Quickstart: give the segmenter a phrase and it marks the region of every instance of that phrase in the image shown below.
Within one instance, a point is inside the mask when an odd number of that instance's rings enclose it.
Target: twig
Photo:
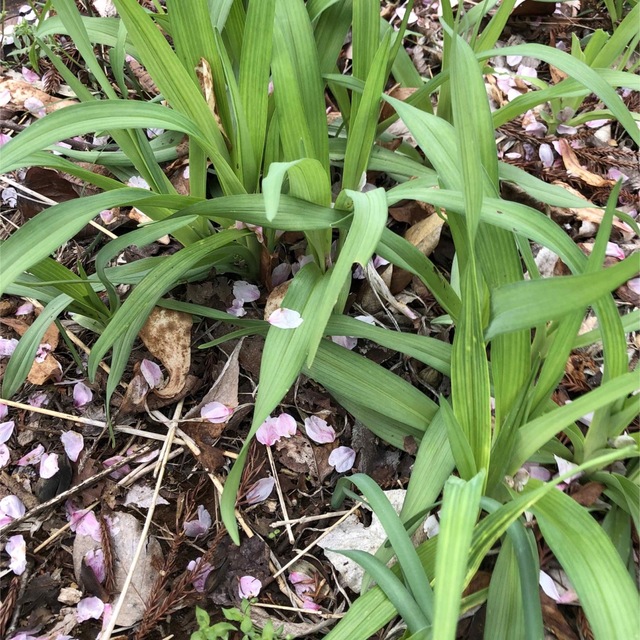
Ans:
[[[284,522],[289,540],[290,544],[294,545],[295,541],[288,514],[277,471],[272,454],[271,447],[266,447],[267,452],[270,465],[275,482],[276,490],[284,518]]]
[[[298,552],[294,558],[280,568],[274,576],[274,578],[283,573],[287,569],[294,564],[304,555],[314,547],[322,539],[343,522],[350,515],[362,506],[363,502],[358,502],[334,524],[323,531],[323,533],[304,549]]]
[[[103,478],[108,476],[116,470],[127,464],[136,458],[146,454],[153,448],[149,445],[131,455],[126,457],[122,460],[115,463],[108,468],[98,473],[68,490],[59,494],[48,501],[37,506],[30,510],[20,517],[13,520],[0,529],[0,540],[4,539],[8,533],[23,523],[33,519],[36,516],[70,497],[91,486]]]
[[[291,524],[301,524],[342,516],[351,512],[346,510],[344,511],[334,512],[312,516],[304,516],[299,518],[287,520],[276,521],[268,525],[272,528],[276,528],[287,524],[287,522]]]
[[[134,576],[134,572],[142,552],[146,545],[148,535],[155,509],[156,502],[159,495],[168,457],[171,447],[176,428],[177,422],[183,406],[183,400],[180,400],[177,405],[172,418],[168,425],[168,433],[160,457],[161,463],[158,468],[157,479],[152,499],[138,543],[128,572],[122,587],[121,592],[115,605],[112,610],[112,614],[101,636],[102,640],[108,640],[111,638],[117,619],[126,599],[126,596]]]
[[[33,551],[34,554],[38,553],[50,543],[56,539],[71,527],[72,522],[70,521],[55,531],[43,542],[37,547]],[[87,512],[93,510],[101,502],[98,500],[85,509]]]

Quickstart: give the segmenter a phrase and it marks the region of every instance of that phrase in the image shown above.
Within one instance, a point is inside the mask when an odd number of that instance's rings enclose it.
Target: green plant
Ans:
[[[191,640],[227,640],[231,637],[230,633],[242,633],[242,640],[289,640],[290,635],[283,635],[281,630],[274,629],[270,619],[262,630],[256,629],[250,617],[250,603],[244,599],[240,608],[221,609],[227,622],[221,622],[211,625],[208,613],[203,609],[196,606],[195,614],[199,629],[191,634]]]
[[[620,86],[639,88],[637,75],[608,67],[630,55],[633,8],[603,46],[569,54],[536,44],[494,49],[514,2],[503,3],[480,31],[489,3],[483,3],[463,17],[444,4],[445,45],[442,71],[427,83],[418,76],[401,45],[403,27],[397,34],[380,21],[378,1],[237,0],[221,3],[167,1],[167,13],[148,14],[133,0],[115,0],[121,19],[95,21],[80,17],[70,0],[53,0],[58,16],[43,22],[38,36],[68,31],[104,94],[98,100],[68,73],[52,51],[40,44],[83,102],[40,119],[3,148],[0,171],[38,164],[64,170],[100,187],[103,193],[52,207],[35,217],[4,243],[0,291],[35,297],[47,303],[45,318],[24,336],[4,376],[3,395],[17,391],[48,320],[67,309],[99,333],[88,362],[91,377],[111,350],[107,401],[123,375],[136,335],[154,304],[237,325],[232,337],[256,332],[266,335],[258,390],[249,434],[226,481],[220,512],[231,537],[240,540],[233,509],[252,436],[302,373],[324,386],[353,416],[394,447],[419,450],[399,523],[389,516],[385,523],[406,584],[363,556],[380,585],[361,596],[329,636],[331,640],[369,637],[400,611],[415,638],[453,639],[460,610],[488,600],[486,638],[541,638],[540,605],[535,582],[538,559],[519,517],[531,510],[549,546],[575,586],[597,638],[633,636],[638,595],[626,567],[631,563],[630,530],[639,523],[637,445],[617,450],[615,444],[637,415],[637,375],[628,371],[625,333],[638,328],[638,312],[621,318],[610,292],[638,272],[633,256],[606,270],[602,265],[614,215],[638,229],[636,223],[616,209],[617,188],[611,194],[591,255],[587,258],[559,226],[537,209],[502,198],[501,183],[515,182],[536,201],[580,209],[586,201],[498,160],[494,129],[538,104],[595,93],[637,146],[640,140],[636,121],[615,90]],[[211,268],[257,280],[261,258],[276,251],[276,230],[304,232],[313,261],[292,279],[282,305],[300,313],[304,323],[289,331],[166,297],[180,283],[205,277]],[[374,252],[420,279],[455,325],[454,344],[366,325],[345,314],[353,263],[366,264]],[[47,257],[104,208],[132,205],[156,221],[105,245],[96,256],[96,274],[78,276]],[[457,252],[451,282],[417,249],[387,227],[387,208],[406,198],[429,203],[445,212]],[[532,55],[562,70],[569,78],[555,86],[531,92],[491,114],[483,82],[484,62],[497,54]],[[514,493],[507,482],[526,462],[553,463],[554,455],[573,462],[604,486],[610,509],[602,525],[584,508],[554,489],[555,481]],[[328,340],[335,335],[362,337],[417,359],[451,377],[452,396],[436,402],[392,372]],[[558,408],[551,399],[572,348],[601,341],[603,345],[604,383],[572,403]],[[125,53],[145,65],[169,107],[120,98],[92,54],[96,42],[108,48],[121,95],[125,95]],[[159,165],[172,156],[172,143],[153,146],[139,130],[149,126],[189,135],[190,196],[177,195]],[[58,139],[91,131],[108,131],[121,150],[92,156],[69,150],[68,159],[100,161],[119,179],[107,178],[44,150]],[[173,255],[114,268],[107,265],[125,246],[150,242],[170,232],[184,247]],[[448,522],[440,535],[412,552],[403,537],[438,499],[443,490]],[[572,271],[570,276],[541,279],[532,255],[531,241],[553,250]],[[492,547],[501,545],[490,588],[461,600],[461,594]],[[394,153],[376,143],[400,116],[420,149],[401,144]],[[363,173],[375,169],[393,177],[396,187],[360,192]],[[337,74],[336,60],[348,29],[352,29],[353,75]],[[383,93],[390,78],[418,89],[404,103]],[[327,89],[342,113],[342,127],[330,130],[324,114]],[[195,68],[211,69],[215,111],[201,89]],[[586,308],[593,307],[599,322],[598,333],[577,336]],[[372,487],[355,478],[374,509],[386,509]],[[264,227],[264,247],[251,232],[230,228],[237,222]],[[123,186],[132,174],[144,177],[151,191]],[[331,168],[341,171],[338,197],[332,197]],[[130,296],[120,300],[115,284],[134,284]],[[590,427],[581,430],[574,422],[594,411]],[[379,123],[383,100],[396,112]],[[614,460],[624,461],[624,473],[609,467]],[[392,547],[384,547],[380,559],[390,558]],[[330,257],[334,237],[339,251]]]

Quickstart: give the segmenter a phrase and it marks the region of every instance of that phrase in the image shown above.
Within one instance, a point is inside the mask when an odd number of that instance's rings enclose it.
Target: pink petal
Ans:
[[[245,599],[249,599],[258,596],[262,587],[261,581],[252,576],[244,576],[240,578],[238,592],[240,598]]]
[[[635,293],[639,295],[640,295],[640,278],[636,278],[632,279],[627,282],[627,286]]]
[[[39,471],[40,477],[45,479],[53,477],[57,473],[59,469],[58,458],[58,454],[54,453],[49,454],[44,452],[40,461],[40,466]]]
[[[277,286],[282,283],[286,281],[291,273],[291,264],[284,262],[276,266],[273,270],[271,276],[271,282],[273,287]]]
[[[102,211],[101,211],[99,215],[103,223],[107,225],[113,223],[117,219],[117,215],[114,209],[107,209]]]
[[[11,136],[8,134],[4,133],[0,133],[0,146],[2,146],[7,143],[11,140]]]
[[[112,479],[118,480],[122,478],[132,471],[128,464],[116,469],[113,473],[109,474]],[[103,464],[105,467],[109,467],[124,459],[123,456],[116,455],[109,458],[103,461]]]
[[[92,401],[93,395],[91,389],[81,382],[79,382],[74,385],[73,392],[73,403],[75,408],[81,408],[87,405]]]
[[[0,420],[4,420],[8,415],[8,411],[9,411],[8,407],[5,403],[1,402],[0,403]]]
[[[140,176],[133,176],[128,180],[127,185],[134,188],[139,188],[143,189],[150,190],[149,184]]]
[[[294,572],[296,571],[290,573],[289,580],[294,587],[297,595],[302,598],[307,593],[315,589],[315,580],[307,574],[300,572]]]
[[[336,436],[335,430],[324,420],[316,416],[311,416],[306,418],[304,424],[306,433],[309,438],[315,442],[321,444],[333,442],[335,440]]]
[[[42,444],[39,444],[32,450],[19,459],[16,463],[17,466],[23,466],[34,465],[39,463],[44,452],[44,448]]]
[[[18,344],[18,339],[10,339],[0,338],[0,357],[8,357],[12,355],[16,348]]]
[[[606,248],[606,256],[614,257],[620,260],[623,260],[625,256],[624,251],[616,244],[608,241]]]
[[[259,480],[252,485],[247,492],[245,497],[248,504],[251,505],[261,502],[267,499],[273,490],[275,483],[275,479],[272,477],[267,477]]]
[[[0,423],[0,444],[6,443],[9,439],[14,431],[15,425],[14,421],[8,421]]]
[[[304,598],[302,604],[302,608],[306,610],[316,611],[320,611],[321,607],[310,598]]]
[[[233,286],[233,293],[235,298],[244,302],[244,303],[256,301],[260,298],[260,291],[256,285],[250,284],[245,281],[236,281]]]
[[[68,431],[63,433],[60,438],[64,446],[65,452],[70,460],[74,462],[77,461],[78,457],[84,446],[84,440],[82,435],[73,431]]]
[[[17,575],[21,575],[26,569],[26,544],[22,535],[16,535],[10,537],[6,543],[5,550],[11,559],[8,567]]]
[[[40,78],[40,76],[32,70],[27,68],[28,67],[23,66],[21,72],[23,77],[25,81],[29,83],[33,83],[37,82]]]
[[[103,550],[98,548],[89,551],[85,554],[84,559],[85,563],[89,566],[100,583],[104,583],[106,576],[106,569]]]
[[[297,426],[296,422],[294,418],[288,414],[282,412],[276,419],[276,425],[275,427],[278,434],[282,437],[289,437],[295,434],[297,430]]]
[[[213,423],[225,423],[233,414],[234,410],[219,402],[212,402],[203,406],[201,410],[201,417]]]
[[[212,520],[210,515],[203,505],[198,505],[197,512],[198,519],[196,520],[185,522],[183,526],[185,533],[188,537],[197,537],[206,533],[211,526]]]
[[[46,110],[42,101],[37,98],[33,97],[28,97],[24,102],[24,106],[30,113],[38,118],[43,118],[46,114]]]
[[[27,403],[36,408],[40,408],[48,403],[48,398],[47,394],[43,393],[36,393],[30,396]]]
[[[539,148],[539,156],[542,163],[545,168],[553,166],[555,158],[553,150],[551,146],[546,143],[542,143]]]
[[[103,615],[105,604],[99,597],[92,596],[81,600],[78,603],[76,613],[76,618],[78,622],[83,622],[90,619],[98,619]]]
[[[559,124],[557,127],[557,134],[575,135],[577,132],[577,128],[567,125],[563,124]]]
[[[151,389],[158,387],[161,385],[164,379],[160,366],[154,362],[147,359],[143,359],[140,365],[140,370],[145,380]]]
[[[294,329],[302,325],[303,319],[297,311],[285,308],[279,308],[272,312],[267,321],[273,326],[283,329]]]
[[[15,314],[16,316],[29,315],[34,312],[34,305],[31,303],[24,303],[17,308]]]
[[[236,317],[241,317],[245,316],[247,312],[243,307],[244,303],[243,301],[238,299],[233,299],[232,306],[226,309],[227,313]]]
[[[191,581],[194,588],[197,592],[201,593],[205,591],[207,578],[213,569],[213,566],[207,562],[202,563],[202,558],[200,557],[195,560],[189,562],[187,566],[187,570],[196,573],[196,576]]]
[[[20,499],[12,494],[7,496],[6,496],[0,500],[0,514],[9,517],[11,520],[19,518],[25,514],[26,508]]]
[[[6,444],[2,444],[0,447],[0,468],[5,467],[10,461],[10,452]]]
[[[280,435],[276,430],[276,418],[269,418],[263,422],[257,430],[256,435],[257,440],[262,444],[266,446],[271,446],[280,439]]]
[[[389,264],[389,261],[378,255],[375,255],[373,259],[372,260],[373,265],[376,269],[382,266],[385,266]]]
[[[568,472],[577,467],[578,465],[554,455],[555,460],[558,468],[559,475],[563,475]],[[584,472],[579,472],[571,476],[570,476],[563,481],[568,484],[580,477]]]
[[[607,119],[595,119],[597,120],[592,120],[585,122],[585,125],[589,128],[599,128],[605,125],[611,121]]]
[[[35,362],[42,363],[46,358],[52,350],[52,346],[47,343],[43,343],[39,345],[35,358]]]
[[[356,453],[351,447],[340,446],[332,451],[327,462],[332,466],[334,466],[337,472],[345,472],[350,470],[353,466],[355,462]]]
[[[331,336],[331,340],[336,344],[340,346],[349,350],[353,350],[357,345],[357,338],[350,336]]]

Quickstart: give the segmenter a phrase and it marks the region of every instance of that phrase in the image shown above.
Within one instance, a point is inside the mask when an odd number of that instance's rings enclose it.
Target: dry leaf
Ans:
[[[292,280],[289,280],[275,287],[270,293],[265,304],[264,315],[264,319],[267,320],[274,311],[282,306],[283,301]]]
[[[428,257],[438,245],[445,220],[436,214],[433,214],[425,219],[415,224],[408,229],[405,234],[405,239],[421,251],[424,255]]]
[[[611,186],[616,183],[612,180],[606,179],[589,171],[580,165],[579,161],[574,151],[566,139],[562,138],[559,141],[560,151],[565,168],[569,174],[578,178],[590,185],[596,187],[602,187]]]
[[[8,90],[11,96],[11,101],[4,107],[7,108],[21,111],[28,110],[24,105],[25,100],[32,98],[39,100],[43,105],[47,113],[78,103],[77,100],[65,99],[56,98],[37,88],[25,81],[14,79],[4,79],[0,81],[0,92]]]
[[[147,215],[138,209],[133,207],[128,214],[128,217],[133,220],[139,224],[148,224],[154,221]],[[168,235],[164,235],[155,241],[161,244],[166,245],[170,244],[170,238]]]
[[[162,398],[173,398],[179,394],[185,386],[190,367],[191,332],[192,320],[192,315],[159,307],[155,307],[140,332],[139,336],[151,354],[161,362],[168,374],[168,381],[163,389],[154,389],[153,393]]]
[[[199,64],[195,70],[206,101],[219,129],[228,145],[229,140],[223,126],[217,110],[212,71],[209,62],[204,58],[200,58]]]

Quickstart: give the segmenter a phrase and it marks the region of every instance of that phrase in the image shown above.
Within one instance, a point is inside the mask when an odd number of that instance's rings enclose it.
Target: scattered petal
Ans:
[[[91,568],[99,582],[103,584],[106,578],[106,569],[103,550],[101,548],[97,548],[88,551],[85,555],[84,558],[85,563]]]
[[[350,470],[353,466],[355,462],[356,453],[351,447],[341,446],[332,451],[328,459],[328,463],[332,466],[334,466],[337,472],[345,472]]]
[[[213,569],[213,567],[210,563],[206,562],[203,563],[201,556],[195,560],[189,562],[187,566],[187,570],[195,573],[196,574],[191,581],[194,588],[197,592],[201,593],[205,591],[207,578]]]
[[[245,281],[236,281],[233,286],[233,293],[235,298],[244,302],[244,303],[256,301],[260,298],[260,291],[256,285],[250,284]]]
[[[551,598],[556,602],[560,604],[568,604],[577,602],[578,598],[576,592],[571,588],[566,588],[547,573],[541,570],[539,576],[539,582],[540,586],[547,596]]]
[[[628,281],[627,285],[632,291],[638,295],[640,295],[640,278],[635,278]]]
[[[133,176],[128,180],[127,185],[134,188],[139,188],[143,189],[150,190],[149,184],[140,176]]]
[[[34,311],[34,305],[31,303],[24,303],[17,308],[15,314],[16,316],[29,315],[33,313]]]
[[[542,143],[539,148],[539,156],[542,163],[545,168],[549,168],[553,166],[555,158],[553,149],[548,143]]]
[[[304,420],[305,431],[308,437],[315,442],[321,444],[329,443],[334,441],[336,437],[335,430],[324,420],[316,416],[310,416]]]
[[[13,520],[19,518],[25,514],[26,508],[20,499],[14,495],[8,495],[0,500],[0,527],[4,526]]]
[[[234,410],[219,402],[212,402],[205,405],[201,408],[201,417],[213,423],[217,423],[217,424],[226,422],[233,414]]]
[[[40,408],[47,404],[48,404],[48,398],[47,394],[38,392],[29,397],[28,404],[36,408]]]
[[[271,446],[283,437],[289,437],[296,433],[297,427],[295,420],[288,414],[284,413],[276,418],[268,418],[258,429],[256,435],[259,442],[267,446]]]
[[[68,431],[63,433],[60,438],[64,446],[65,452],[71,461],[76,462],[84,446],[84,440],[82,435],[73,431]]]
[[[140,370],[150,389],[152,389],[160,386],[164,379],[160,366],[156,363],[147,359],[143,359],[140,365]]]
[[[46,110],[42,101],[32,96],[24,100],[24,107],[33,115],[38,118],[43,118],[46,114]]]
[[[306,610],[315,611],[320,611],[321,607],[314,601],[310,598],[304,598],[302,604],[302,608]]]
[[[289,437],[295,435],[297,429],[297,425],[295,419],[290,415],[286,413],[283,413],[278,416],[276,428],[279,434],[283,437]]]
[[[559,124],[557,127],[557,132],[558,134],[575,135],[577,132],[577,128],[567,125],[563,124]]]
[[[0,446],[0,469],[6,466],[10,461],[10,453],[9,449],[5,443]]]
[[[21,575],[26,569],[26,544],[22,535],[16,535],[10,537],[6,543],[5,550],[11,559],[8,567],[17,575]]]
[[[355,316],[355,319],[364,322],[373,326],[375,326],[375,319],[370,315],[358,315],[360,316]]]
[[[564,459],[554,455],[554,458],[558,467],[559,475],[563,475],[573,469],[577,468],[577,465]],[[583,471],[581,471],[571,476],[570,476],[564,480],[564,483],[569,484],[583,475]]]
[[[42,444],[39,444],[33,449],[22,457],[16,462],[16,465],[21,467],[23,466],[34,465],[39,463],[44,452],[44,448]]]
[[[97,542],[101,542],[102,539],[100,525],[93,511],[82,509],[74,512],[71,516],[71,522],[70,529],[80,535],[89,536]]]
[[[298,311],[281,307],[272,312],[267,321],[273,326],[283,329],[294,329],[302,325],[303,319]]]
[[[100,619],[104,611],[105,604],[100,598],[94,596],[85,598],[78,603],[76,613],[76,618],[78,622],[83,622],[90,619]]]
[[[35,358],[35,362],[40,363],[44,362],[46,358],[52,350],[52,346],[47,343],[41,343],[38,348]]]
[[[149,129],[146,129],[147,138],[152,139],[164,133],[164,129],[162,128],[147,128]]]
[[[8,357],[12,355],[16,348],[18,344],[18,339],[10,339],[0,338],[0,357]]]
[[[8,407],[5,403],[1,402],[0,403],[0,420],[4,420],[8,415]]]
[[[54,453],[49,454],[44,452],[40,461],[39,473],[41,478],[47,479],[53,477],[59,470],[58,458],[58,454]]]
[[[240,598],[245,599],[249,599],[258,596],[262,587],[261,581],[252,576],[244,576],[240,578],[238,592]]]
[[[272,477],[267,477],[259,480],[252,485],[247,492],[245,497],[248,505],[253,505],[259,503],[267,499],[273,490],[275,483],[275,479]]]
[[[144,509],[149,509],[154,503],[154,496],[155,492],[153,488],[145,484],[136,484],[130,489],[125,498],[124,505],[126,506],[133,504]],[[155,505],[168,505],[169,503],[166,499],[159,495],[155,501]]]
[[[110,475],[111,478],[115,480],[119,480],[131,472],[131,467],[127,464],[113,471]],[[123,460],[123,456],[116,455],[109,458],[103,461],[103,465],[106,467],[109,467]]]
[[[623,260],[625,256],[624,252],[616,243],[608,242],[606,246],[606,255],[609,256],[614,257],[620,260]]]
[[[81,408],[92,402],[93,396],[91,389],[81,382],[79,382],[74,385],[73,392],[73,403],[75,408]]]
[[[357,338],[350,336],[331,336],[331,340],[336,344],[340,346],[349,350],[353,350],[357,345]]]
[[[434,537],[439,534],[439,529],[440,525],[437,516],[434,514],[430,514],[426,519],[423,525],[423,529],[429,539]]]
[[[234,299],[232,303],[232,306],[226,309],[227,313],[236,317],[243,317],[247,312],[243,307],[244,303],[242,300]]]
[[[23,66],[21,72],[23,77],[25,81],[29,83],[33,83],[37,82],[40,78],[40,76],[32,70],[27,68],[28,67]]]
[[[289,580],[294,587],[296,594],[301,598],[308,593],[315,590],[315,580],[308,575],[302,572],[293,571],[289,575]]]
[[[188,537],[197,537],[206,534],[211,526],[212,522],[211,516],[203,505],[199,505],[197,509],[197,520],[189,521],[184,523],[183,526],[185,533]]]
[[[13,433],[15,426],[15,421],[8,421],[0,423],[0,444],[3,444],[7,442]]]
[[[0,91],[0,107],[7,105],[12,100],[12,96],[10,91],[6,89],[4,89]]]
[[[113,223],[117,218],[117,214],[115,209],[108,209],[100,211],[99,215],[103,223],[108,225]]]
[[[291,273],[291,266],[288,262],[283,262],[276,266],[273,270],[271,276],[271,283],[274,288],[286,281]]]

